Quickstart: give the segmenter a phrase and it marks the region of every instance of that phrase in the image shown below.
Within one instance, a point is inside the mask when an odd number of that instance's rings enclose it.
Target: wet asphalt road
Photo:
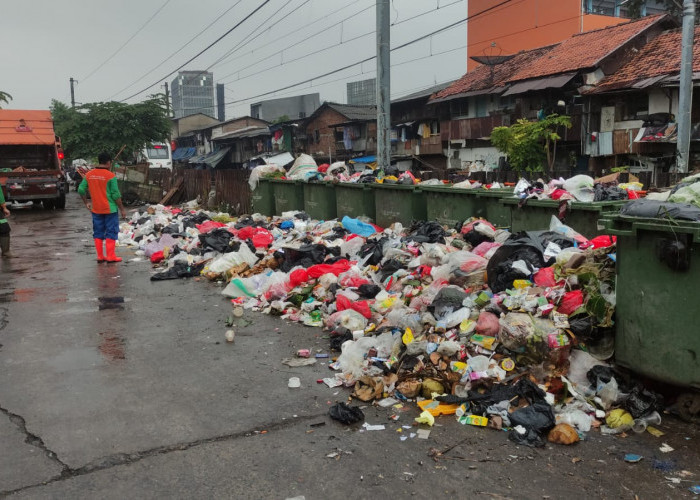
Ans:
[[[150,283],[150,264],[132,261],[132,251],[118,249],[125,262],[115,265],[94,263],[89,214],[72,192],[65,211],[19,210],[12,215],[12,251],[17,257],[0,264],[0,498],[287,498],[302,495],[307,499],[393,497],[516,498],[690,498],[689,486],[700,483],[700,431],[669,416],[659,427],[667,434],[662,439],[646,434],[620,438],[591,433],[588,440],[571,447],[551,445],[539,450],[510,444],[503,432],[458,425],[451,417],[440,417],[427,440],[410,437],[416,428],[408,429],[417,413],[411,405],[400,409],[366,408],[366,421],[387,426],[382,432],[343,427],[327,417],[328,405],[346,399],[350,391],[315,383],[332,373],[323,365],[289,369],[280,362],[302,348],[328,352],[328,342],[320,329],[306,328],[247,311],[233,345],[224,343],[225,320],[230,308],[216,284],[191,279]],[[624,463],[625,452],[644,456],[639,464]],[[286,384],[291,376],[301,377],[302,388],[290,390]],[[664,441],[676,450],[668,454],[658,451]],[[431,448],[445,452],[438,460],[430,456]],[[667,477],[683,479],[678,485]]]

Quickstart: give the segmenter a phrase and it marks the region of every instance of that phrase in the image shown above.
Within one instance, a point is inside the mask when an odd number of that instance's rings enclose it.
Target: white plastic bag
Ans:
[[[593,202],[595,198],[594,191],[594,180],[592,177],[585,175],[578,175],[566,180],[563,185],[563,188],[574,196],[579,201],[589,203]]]

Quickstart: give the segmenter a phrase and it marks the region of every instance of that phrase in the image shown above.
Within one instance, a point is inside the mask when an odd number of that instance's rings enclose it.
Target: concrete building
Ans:
[[[479,63],[471,57],[482,57],[491,58],[558,43],[573,35],[623,23],[629,20],[632,14],[624,0],[544,0],[524,0],[503,4],[502,0],[469,0],[468,5],[467,38],[467,70],[472,71]],[[666,12],[661,0],[648,0],[642,8],[641,15],[651,15]]]
[[[310,116],[320,105],[320,93],[312,93],[303,95],[268,100],[255,103],[250,105],[250,113],[251,117],[272,122],[276,121],[281,118],[288,120],[294,120]]]
[[[376,105],[376,78],[375,78],[365,80],[347,83],[347,103],[351,105],[372,106]]]
[[[200,113],[213,117],[217,116],[214,95],[214,90],[213,75],[211,72],[199,71],[181,71],[176,78],[172,80],[171,84],[174,118],[181,118],[190,115]]]

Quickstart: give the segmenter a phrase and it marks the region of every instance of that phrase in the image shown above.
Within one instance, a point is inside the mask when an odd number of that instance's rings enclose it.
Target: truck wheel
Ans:
[[[55,200],[51,199],[47,199],[42,201],[43,208],[46,210],[50,210],[54,209],[55,205]]]
[[[66,195],[67,194],[63,193],[59,196],[59,198],[55,200],[55,207],[62,210],[65,209],[66,203]]]

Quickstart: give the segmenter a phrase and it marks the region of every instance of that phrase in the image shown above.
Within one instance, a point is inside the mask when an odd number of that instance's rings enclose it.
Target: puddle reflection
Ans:
[[[125,339],[119,334],[113,331],[107,331],[99,334],[102,338],[98,349],[107,361],[114,362],[122,361],[126,359],[125,352]]]

